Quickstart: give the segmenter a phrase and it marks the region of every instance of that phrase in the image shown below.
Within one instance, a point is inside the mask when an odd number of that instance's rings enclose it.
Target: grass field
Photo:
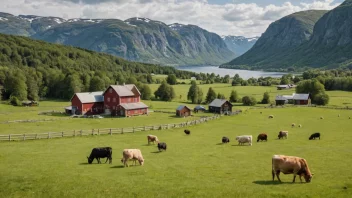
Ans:
[[[0,173],[0,197],[261,197],[352,197],[352,174],[349,167],[352,162],[352,136],[351,131],[352,121],[347,117],[352,115],[352,111],[312,108],[286,108],[282,109],[264,109],[252,110],[237,116],[223,117],[219,120],[209,122],[205,124],[191,127],[191,136],[185,136],[182,129],[155,131],[151,132],[168,144],[168,151],[159,153],[155,145],[147,146],[146,133],[142,132],[122,135],[44,140],[17,142],[0,142]],[[310,168],[314,175],[311,183],[291,183],[293,175],[282,175],[283,184],[271,181],[271,157],[275,154],[283,154],[304,157],[308,162]],[[86,156],[90,154],[91,148],[100,146],[111,146],[113,150],[113,164],[87,164]],[[141,148],[145,161],[145,165],[123,168],[120,161],[122,149],[127,148]],[[238,146],[234,140],[237,135],[251,134],[255,137],[262,132],[266,132],[270,138],[268,142],[254,142],[252,146]],[[278,130],[289,130],[289,136],[287,140],[276,140]],[[321,140],[309,141],[308,136],[314,132],[318,132],[322,134]],[[228,136],[232,142],[226,145],[219,144],[223,136]],[[302,124],[303,128],[291,128],[291,123]],[[276,117],[270,120],[266,117],[271,113]],[[323,120],[318,118],[323,115]],[[341,113],[341,117],[336,116]]]

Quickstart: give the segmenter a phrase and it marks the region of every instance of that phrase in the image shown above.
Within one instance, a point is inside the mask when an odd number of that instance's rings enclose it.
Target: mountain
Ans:
[[[114,55],[133,61],[165,65],[218,65],[224,62],[229,61],[235,57],[234,53],[228,49],[221,37],[214,33],[209,32],[197,26],[191,25],[174,24],[168,25],[162,22],[144,18],[131,18],[124,21],[116,19],[71,19],[67,20],[55,17],[24,16],[26,15],[15,16],[4,13],[0,13],[0,33],[27,36],[36,39],[61,44],[79,47],[87,49]]]
[[[286,62],[287,56],[289,56],[296,51],[296,48],[310,41],[313,34],[314,24],[328,11],[318,10],[311,10],[294,13],[281,19],[272,23],[262,35],[250,50],[241,56],[221,66],[223,67],[230,68],[264,69],[278,69],[284,67],[296,66],[294,61]],[[295,61],[297,61],[298,57],[294,57]]]
[[[229,49],[233,52],[234,52],[237,57],[240,56],[246,52],[253,47],[253,46],[257,41],[260,38],[258,37],[246,38],[242,36],[222,36],[222,38]]]

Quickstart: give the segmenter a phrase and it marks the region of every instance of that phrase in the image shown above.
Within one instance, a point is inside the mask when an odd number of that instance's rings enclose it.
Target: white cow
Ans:
[[[243,135],[241,136],[237,136],[236,139],[239,143],[239,145],[243,145],[245,143],[249,143],[250,147],[252,144],[252,135]]]
[[[123,157],[121,161],[124,165],[125,167],[127,166],[128,168],[128,160],[133,160],[135,162],[137,159],[141,166],[144,164],[144,159],[140,150],[141,149],[124,149],[122,155],[123,153]]]

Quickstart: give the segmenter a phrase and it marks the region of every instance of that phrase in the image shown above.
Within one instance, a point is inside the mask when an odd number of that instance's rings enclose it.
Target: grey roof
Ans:
[[[290,86],[288,85],[279,85],[276,87],[288,88]]]
[[[228,100],[224,99],[216,99],[212,101],[209,105],[210,106],[216,107],[220,107]]]
[[[142,102],[138,102],[136,103],[125,103],[119,104],[126,110],[132,110],[137,109],[148,108],[148,106]]]
[[[193,109],[201,110],[205,110],[206,108],[202,106],[199,105],[197,106]]]
[[[184,105],[182,105],[178,106],[179,107],[175,110],[181,110],[185,107],[190,110],[190,108]]]
[[[308,100],[309,98],[309,94],[294,94],[293,97],[294,100]]]
[[[124,96],[132,96],[136,95],[132,92],[132,89],[136,86],[133,84],[129,84],[127,85],[111,85],[111,87],[115,90],[118,95],[123,97]],[[136,87],[136,89],[139,93],[140,94],[139,90]]]
[[[79,99],[82,103],[91,103],[100,102],[104,102],[103,92],[101,91],[97,92],[89,92],[77,93],[75,94]]]
[[[276,96],[276,99],[274,100],[292,100],[293,99],[293,95],[280,95]]]

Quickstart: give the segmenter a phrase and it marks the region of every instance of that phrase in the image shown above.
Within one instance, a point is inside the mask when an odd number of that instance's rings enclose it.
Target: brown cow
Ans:
[[[259,142],[259,140],[264,141],[264,140],[267,141],[267,134],[266,133],[262,133],[260,134],[259,134],[257,138],[257,142]]]
[[[280,131],[278,135],[278,138],[281,139],[282,137],[282,140],[285,136],[287,140],[288,136],[288,131]]]
[[[281,181],[279,177],[281,171],[284,174],[294,174],[293,181],[294,182],[297,175],[299,176],[301,183],[302,181],[301,177],[304,176],[306,182],[309,183],[311,180],[313,175],[310,171],[306,160],[303,158],[292,156],[278,155],[274,155],[272,158],[272,174],[273,182],[276,174],[277,178],[278,179],[280,183]]]
[[[152,135],[148,135],[147,137],[148,143],[149,146],[150,142],[154,142],[152,143],[155,144],[155,142],[159,143],[159,141],[157,137],[157,136]]]

